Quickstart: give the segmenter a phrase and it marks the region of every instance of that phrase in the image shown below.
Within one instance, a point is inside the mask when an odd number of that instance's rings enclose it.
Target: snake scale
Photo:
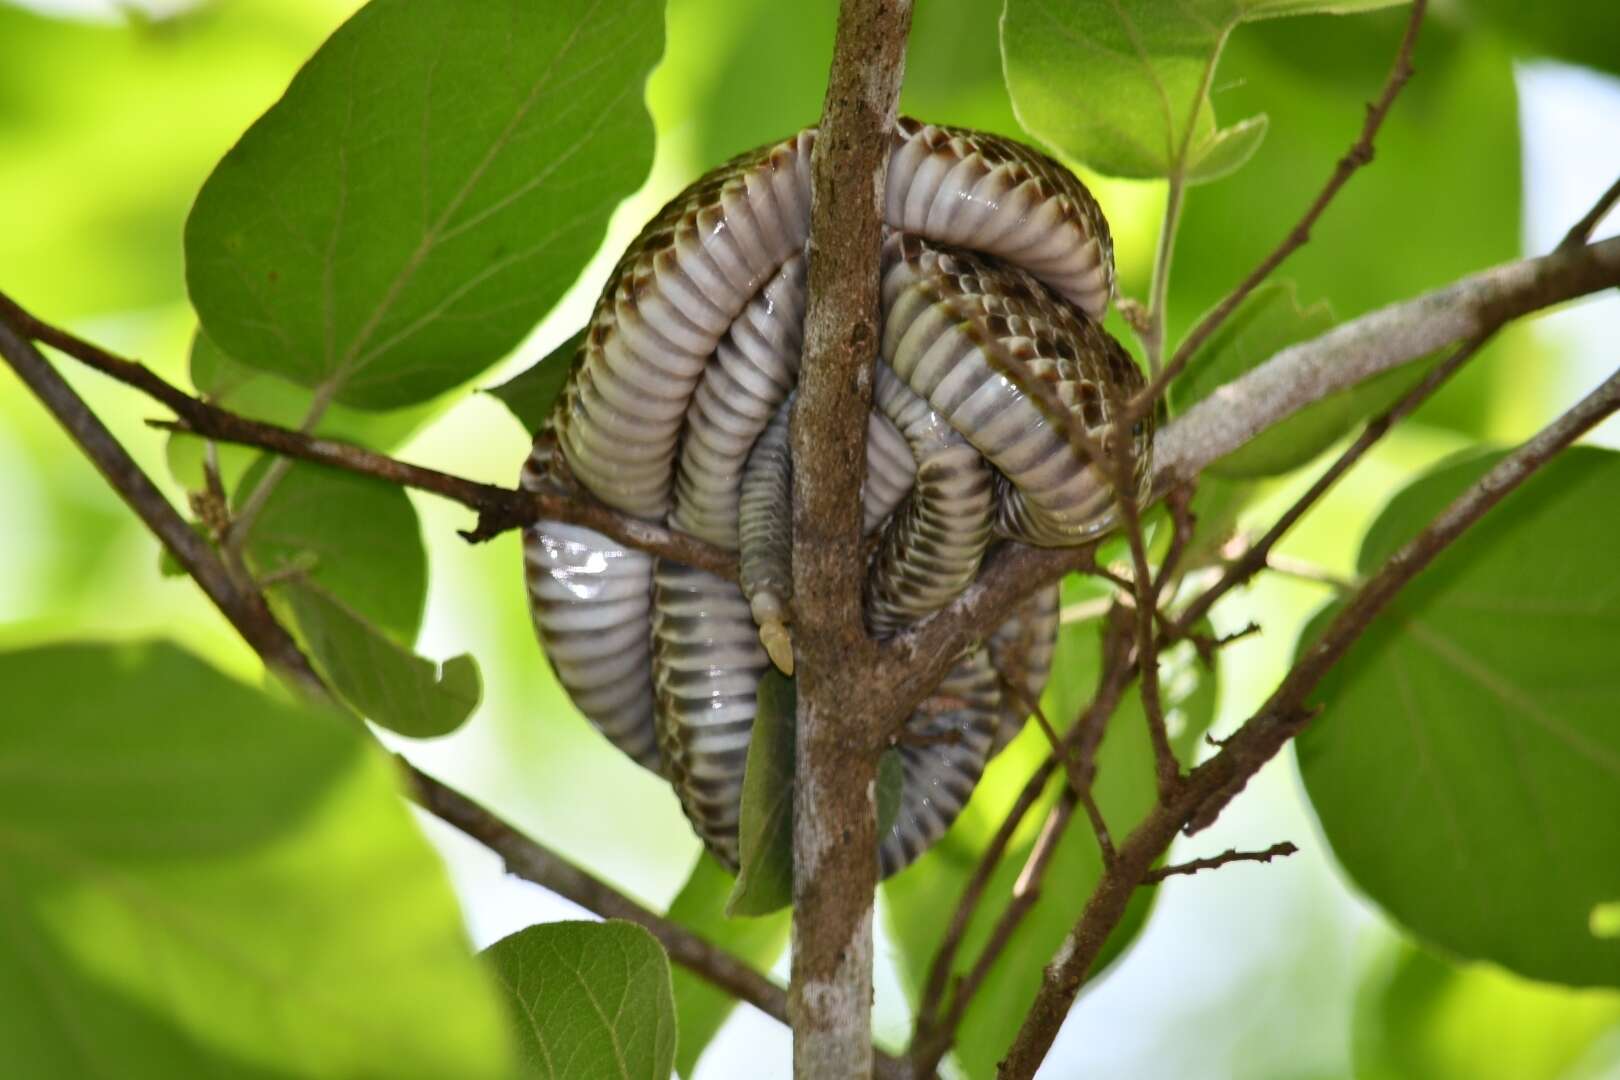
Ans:
[[[523,485],[538,489],[561,467],[601,502],[740,554],[740,583],[624,547],[581,526],[541,520],[525,532],[525,565],[532,612],[547,657],[580,711],[625,754],[670,780],[695,831],[721,861],[736,868],[741,789],[759,682],[772,661],[791,672],[791,461],[787,433],[803,338],[813,128],[738,157],[705,175],[666,205],[623,254],[598,301],[566,386],[524,469]],[[871,550],[864,601],[868,629],[881,639],[945,605],[971,584],[990,544],[999,537],[1048,546],[1081,544],[1113,525],[1113,487],[1047,409],[1066,408],[1106,452],[1113,447],[1115,411],[1143,382],[1125,350],[1099,326],[1114,289],[1112,244],[1105,218],[1080,180],[1040,152],[1003,137],[900,119],[891,134],[881,272],[882,326],[862,497]],[[960,660],[907,722],[895,748],[903,776],[898,810],[877,851],[883,875],[903,868],[943,834],[967,800],[988,759],[1015,735],[1049,675],[1059,618],[1056,588],[1042,591]],[[1132,429],[1138,483],[1146,476],[1152,419]]]

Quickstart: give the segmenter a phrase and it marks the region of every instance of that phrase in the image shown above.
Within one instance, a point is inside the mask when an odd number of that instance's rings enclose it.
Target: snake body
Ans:
[[[814,129],[738,157],[696,181],[660,212],[621,257],[597,305],[567,385],[523,472],[526,487],[546,485],[558,460],[593,496],[625,513],[671,526],[740,555],[740,584],[632,550],[580,527],[541,521],[525,532],[525,557],[532,611],[547,656],[581,712],[627,755],[670,779],[696,832],[723,862],[735,867],[741,787],[759,682],[770,663],[760,630],[785,622],[791,603],[791,463],[786,430],[802,345],[809,210],[809,165]],[[1075,545],[1108,530],[1114,518],[1111,484],[1048,409],[1066,408],[1099,446],[1111,447],[1113,409],[1143,384],[1133,361],[1098,324],[1113,290],[1112,242],[1099,208],[1080,182],[1055,162],[1013,140],[900,119],[891,136],[882,267],[883,329],[868,436],[863,511],[874,545],[863,604],[869,631],[887,637],[948,603],[970,585],[995,537],[1046,545]],[[940,836],[965,803],[988,758],[1015,734],[1049,674],[1057,620],[1056,589],[1045,590],[960,660],[907,722],[896,746],[903,776],[899,810],[877,853],[885,875],[903,867]],[[1133,429],[1139,480],[1145,476],[1152,421]]]

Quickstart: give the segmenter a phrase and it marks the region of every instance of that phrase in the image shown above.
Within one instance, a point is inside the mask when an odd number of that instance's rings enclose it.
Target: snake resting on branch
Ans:
[[[597,303],[565,388],[524,469],[523,485],[538,489],[563,469],[601,502],[740,554],[740,584],[629,548],[579,526],[541,520],[525,532],[525,565],[532,612],[546,654],[577,707],[619,750],[670,780],[698,836],[725,865],[737,867],[741,791],[758,685],[773,660],[791,674],[791,462],[787,434],[802,345],[813,129],[738,157],[705,175],[667,204],[623,254]],[[862,494],[866,532],[872,540],[863,607],[869,632],[882,639],[945,605],[972,583],[990,543],[1001,537],[1044,546],[1079,545],[1110,529],[1116,514],[1108,463],[1094,463],[1068,430],[1076,420],[1105,455],[1116,453],[1113,418],[1144,382],[1126,351],[1099,326],[1115,287],[1111,235],[1095,200],[1075,176],[1037,151],[1003,137],[900,119],[891,133],[881,270],[882,328]],[[965,804],[988,759],[1016,734],[1049,676],[1058,624],[1057,587],[1042,591],[964,656],[906,723],[893,750],[902,765],[899,811],[879,842],[880,872],[893,874],[938,840]],[[1130,431],[1138,490],[1147,478],[1152,418]]]

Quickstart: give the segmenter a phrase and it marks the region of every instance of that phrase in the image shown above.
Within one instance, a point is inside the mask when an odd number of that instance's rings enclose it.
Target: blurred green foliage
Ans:
[[[357,0],[218,0],[171,17],[100,25],[52,19],[0,3],[0,286],[30,307],[250,415],[344,436],[447,469],[510,484],[529,442],[524,423],[457,386],[493,365],[549,310],[549,342],[578,327],[612,257],[666,196],[725,157],[815,121],[834,27],[832,2],[669,0],[661,40],[655,5],[622,6],[582,41],[532,18],[533,52],[490,63],[502,8],[377,3],[337,50],[370,27],[370,66],[323,53],[284,103],[254,126]],[[174,1075],[227,1061],[234,1075],[343,1076],[372,1029],[345,1044],[321,1007],[364,1016],[399,1057],[370,1057],[376,1075],[508,1075],[490,988],[466,958],[439,871],[408,827],[378,756],[332,725],[167,646],[0,653],[6,700],[26,722],[0,725],[0,840],[22,933],[0,938],[1,1042],[71,1076],[32,982],[42,961],[130,1075]],[[1607,608],[1580,634],[1568,620],[1608,572],[1610,467],[1580,456],[1518,501],[1567,507],[1555,519],[1492,524],[1330,683],[1338,703],[1300,751],[1326,834],[1356,883],[1424,938],[1546,978],[1615,984],[1612,938],[1596,937],[1594,907],[1614,901],[1613,686],[1594,675],[1613,652]],[[1285,233],[1345,151],[1386,72],[1406,11],[1237,23],[1253,16],[1382,4],[1203,0],[1175,8],[1214,20],[1188,29],[1155,0],[1065,6],[1012,0],[1003,42],[1000,3],[921,0],[901,107],[915,116],[1026,137],[1013,109],[1092,185],[1113,223],[1124,293],[1146,293],[1166,185],[1099,176],[1163,174],[1191,117],[1188,195],[1169,294],[1171,344]],[[454,730],[478,702],[479,672],[467,654],[478,655],[487,687],[471,724],[412,751],[559,849],[764,967],[782,952],[786,918],[725,919],[730,876],[702,857],[664,784],[617,758],[569,709],[531,641],[513,536],[471,551],[450,536],[461,512],[297,465],[272,488],[246,554],[325,671],[362,713],[412,735]],[[1513,63],[1541,55],[1620,70],[1620,22],[1609,3],[1455,0],[1430,14],[1408,86],[1364,168],[1271,287],[1197,359],[1177,405],[1323,325],[1519,255],[1524,192]],[[258,669],[187,582],[159,579],[154,544],[5,372],[0,383],[0,641],[12,649],[83,637],[166,637],[247,678]],[[1323,1076],[1593,1080],[1619,1055],[1620,995],[1537,985],[1498,969],[1404,948],[1394,966],[1374,966],[1360,996],[1355,1042]],[[582,1054],[614,1044],[690,1076],[732,1003],[678,970],[671,999],[659,949],[639,929],[528,931],[491,949],[515,1008],[587,1015],[547,973],[570,967],[595,991],[636,994],[630,1029],[578,1027]],[[1285,549],[1335,570],[1390,493],[1451,446],[1522,435],[1547,418],[1567,355],[1515,327],[1381,451]],[[955,829],[884,892],[900,981],[915,996],[947,913],[1004,810],[1046,748],[1033,729],[996,761]],[[1044,894],[970,1009],[957,1069],[987,1075],[1101,864],[1081,818],[1060,844]],[[1223,467],[1250,480],[1208,480],[1195,503],[1209,532],[1190,564],[1217,559],[1217,539],[1257,523],[1303,481],[1299,468],[1413,376],[1325,402]],[[1262,697],[1315,590],[1270,580],[1216,610],[1222,630],[1260,616],[1267,638],[1226,653],[1221,684],[1181,656],[1169,683],[1185,755],[1209,725]],[[223,926],[250,958],[328,981],[275,1014],[304,1040],[266,1039],[235,985],[204,1002],[235,954],[194,933]],[[144,430],[152,406],[72,370],[68,373],[150,472],[201,489],[202,444]],[[1117,835],[1151,802],[1150,753],[1134,695],[1104,740],[1098,798]],[[1418,616],[1439,618],[1498,679],[1552,671],[1536,694],[1544,724],[1514,724],[1510,699],[1451,676],[1409,639]],[[414,130],[398,118],[428,101],[440,119],[431,192],[470,194],[442,226],[467,244],[441,265],[416,210]],[[1095,629],[1065,627],[1048,715],[1067,724],[1095,681]],[[1365,543],[1372,554],[1419,523],[1465,466],[1426,479],[1393,503]],[[1055,790],[1032,810],[966,939],[972,958],[1028,856]],[[1344,946],[1349,929],[1313,920],[1276,977],[1307,985],[1315,952]],[[552,60],[575,69],[566,108],[526,112],[522,93]],[[500,394],[530,426],[560,374],[553,361]],[[215,344],[186,303],[183,233],[193,199],[226,157],[192,223],[193,285]],[[220,450],[226,488],[252,491],[269,467],[248,451]],[[1421,674],[1427,708],[1407,710],[1374,657]],[[648,124],[635,99],[662,40],[667,48],[646,89],[657,140],[647,185],[608,217],[649,168]],[[1230,1000],[1176,1037],[1216,1041],[1247,1003]],[[485,178],[479,150],[508,127],[531,134]],[[1143,893],[1108,951],[1113,962],[1137,939],[1155,900]],[[594,164],[577,186],[527,185],[561,158]],[[363,195],[338,216],[336,169],[352,151]],[[445,50],[460,61],[456,78],[412,80],[415,61]],[[1142,71],[1167,71],[1185,111],[1156,107]],[[539,1029],[516,1023],[532,1075],[549,1075]],[[1507,931],[1466,903],[1486,891],[1517,919]],[[363,98],[366,138],[345,138],[339,107]],[[1145,29],[1128,56],[1110,35],[1121,12]],[[1263,1054],[1237,1049],[1232,1072],[1275,1076]],[[1410,792],[1425,793],[1432,812],[1385,821]],[[1427,783],[1438,759],[1468,791]],[[489,45],[472,60],[446,47],[457,36]],[[1447,833],[1447,796],[1473,827]],[[150,918],[154,896],[189,922]],[[1207,87],[1201,64],[1225,40]]]
[[[1472,1080],[1603,1080],[1614,1075],[1615,1048],[1600,1045],[1620,1024],[1620,996],[1521,981],[1485,964],[1452,964],[1434,953],[1404,944],[1392,952],[1385,971],[1373,971],[1358,1009],[1355,1054],[1357,1080],[1408,1080],[1412,1078],[1468,1078]]]
[[[168,645],[78,646],[38,648],[0,654],[0,678],[9,706],[0,733],[0,911],[0,1030],[10,1071],[38,1080],[114,1075],[155,1080],[183,1076],[505,1078],[511,1061],[494,992],[467,952],[437,859],[407,818],[388,761],[343,718],[273,699]]]

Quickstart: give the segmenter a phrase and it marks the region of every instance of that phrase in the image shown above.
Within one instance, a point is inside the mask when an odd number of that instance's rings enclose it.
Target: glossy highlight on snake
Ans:
[[[721,861],[736,868],[742,783],[759,681],[773,661],[791,673],[791,456],[786,435],[802,347],[813,129],[735,158],[687,187],[648,224],[619,261],[597,304],[565,391],[523,470],[523,485],[539,489],[562,467],[605,504],[740,553],[740,583],[632,550],[582,527],[542,520],[525,531],[525,567],[532,612],[546,654],[580,712],[625,754],[670,780],[695,831]],[[900,119],[893,131],[884,212],[882,330],[862,496],[872,552],[863,603],[869,632],[885,638],[947,604],[971,584],[990,545],[1005,538],[1049,547],[1082,544],[1111,528],[1114,518],[1112,485],[1047,408],[1066,408],[1105,452],[1114,449],[1113,415],[1144,383],[1132,359],[1099,325],[1114,290],[1113,251],[1107,224],[1086,187],[1058,163],[1009,138]],[[907,722],[895,747],[903,775],[899,809],[876,853],[884,876],[903,868],[941,837],[967,801],[989,758],[1016,735],[1049,676],[1059,616],[1056,587],[1042,592],[961,659]],[[1146,419],[1130,431],[1139,486],[1147,478],[1153,423]]]

